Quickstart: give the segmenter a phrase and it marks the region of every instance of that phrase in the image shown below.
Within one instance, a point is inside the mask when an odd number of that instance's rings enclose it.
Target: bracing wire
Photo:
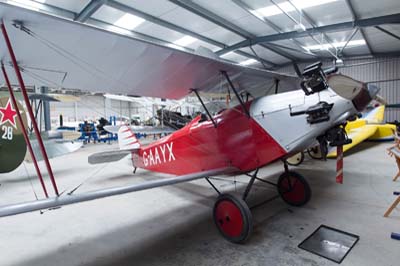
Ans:
[[[28,170],[26,166],[26,164],[27,163],[23,162],[23,165],[25,169],[25,171],[28,177],[31,187],[31,188],[36,199],[37,201],[38,199],[38,197],[36,192],[35,191],[32,181],[31,177]]]

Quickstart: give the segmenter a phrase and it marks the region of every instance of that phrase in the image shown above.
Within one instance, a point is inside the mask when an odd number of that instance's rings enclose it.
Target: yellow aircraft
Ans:
[[[354,121],[347,123],[345,130],[349,138],[352,139],[352,143],[343,146],[343,152],[345,152],[353,147],[366,140],[376,141],[393,140],[393,134],[396,130],[396,126],[391,124],[384,124],[384,115],[385,105],[380,106],[375,108],[365,114],[360,118]],[[337,154],[336,153],[336,147],[335,149],[331,149],[327,156],[329,158],[335,158]]]

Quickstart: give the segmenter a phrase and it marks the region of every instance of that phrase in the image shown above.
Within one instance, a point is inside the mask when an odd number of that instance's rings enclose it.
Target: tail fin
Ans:
[[[366,114],[364,118],[366,119],[368,123],[382,123],[384,120],[384,116],[385,106],[383,105],[380,106],[375,108],[368,113]]]
[[[119,146],[120,150],[136,150],[140,149],[141,146],[139,142],[136,138],[135,135],[129,126],[124,125],[120,127],[118,131],[118,138]]]

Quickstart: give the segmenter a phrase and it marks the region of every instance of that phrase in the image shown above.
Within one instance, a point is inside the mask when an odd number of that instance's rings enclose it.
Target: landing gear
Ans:
[[[278,192],[281,198],[289,205],[299,207],[304,205],[311,199],[311,190],[306,180],[299,174],[293,171],[289,171],[287,162],[284,160],[285,172],[279,177],[277,185],[271,182],[257,177],[258,169],[252,174],[245,174],[250,177],[250,179],[244,192],[242,198],[237,197],[230,194],[222,194],[210,180],[209,178],[205,178],[207,181],[219,195],[213,209],[213,218],[216,226],[224,238],[233,243],[244,243],[251,234],[253,225],[252,222],[252,215],[249,206],[245,201],[256,179],[257,180],[277,187]]]
[[[286,171],[279,177],[277,185],[278,192],[282,199],[289,205],[299,207],[304,205],[310,200],[311,196],[311,191],[310,187],[308,183],[304,178],[304,177],[297,173],[292,171]]]
[[[304,153],[302,152],[300,152],[286,159],[286,161],[289,165],[296,166],[300,165],[304,160]]]
[[[223,236],[227,240],[234,243],[244,243],[251,233],[252,229],[252,215],[250,210],[248,206],[242,199],[232,195],[228,194],[221,194],[218,198],[214,206],[213,215],[214,221],[219,231]]]
[[[308,153],[311,158],[315,159],[319,159],[319,160],[323,159],[323,155],[321,149],[319,145],[312,147],[308,149],[307,150]]]

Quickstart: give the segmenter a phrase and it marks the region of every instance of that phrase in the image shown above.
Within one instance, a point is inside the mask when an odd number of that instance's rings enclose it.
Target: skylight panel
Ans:
[[[35,1],[27,0],[8,0],[7,3],[17,6],[30,9],[36,11],[38,11],[43,8],[43,2],[44,4],[46,0],[39,0]]]
[[[319,50],[329,50],[327,49],[331,48],[331,44],[320,44],[321,45],[317,45],[305,46],[304,48],[312,51]],[[365,40],[361,39],[359,40],[354,40],[349,42],[346,47],[350,47],[361,46],[366,44]],[[345,46],[346,45],[346,41],[342,41],[344,42],[336,42],[332,43],[332,45],[336,48],[341,48]]]
[[[262,16],[267,17],[277,15],[282,13],[281,9],[285,11],[286,12],[292,12],[296,10],[294,6],[293,7],[294,4],[299,10],[308,8],[321,5],[337,1],[339,0],[292,0],[293,5],[292,6],[288,1],[283,2],[277,5],[280,7],[273,5],[272,5],[257,9],[258,10],[253,10],[253,13],[257,14],[261,14]]]
[[[239,63],[241,65],[245,66],[257,63],[258,61],[254,59],[249,59],[245,60]]]
[[[131,14],[125,14],[117,20],[114,24],[114,25],[128,30],[132,30],[138,26],[145,21],[145,19],[135,16]]]
[[[184,47],[189,45],[193,43],[198,40],[198,39],[188,35],[185,36],[173,42],[175,45],[182,46]]]

